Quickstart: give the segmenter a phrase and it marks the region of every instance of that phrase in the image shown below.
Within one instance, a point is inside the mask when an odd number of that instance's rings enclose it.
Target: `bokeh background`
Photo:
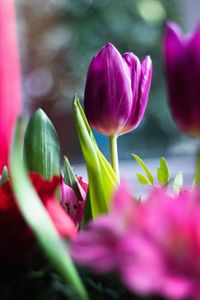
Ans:
[[[87,68],[93,55],[108,41],[113,43],[121,53],[132,50],[141,60],[147,55],[151,55],[153,62],[153,81],[147,111],[141,125],[135,131],[124,136],[119,139],[119,155],[121,160],[127,160],[131,158],[131,153],[134,152],[143,157],[151,157],[177,155],[190,155],[194,153],[196,141],[186,137],[176,128],[171,118],[167,103],[167,95],[162,56],[162,41],[166,20],[173,20],[179,23],[185,31],[193,30],[200,19],[200,2],[196,0],[125,0],[121,1],[115,0],[17,0],[18,30],[20,38],[20,45],[22,68],[25,110],[29,114],[39,107],[43,108],[54,124],[58,132],[61,141],[62,153],[67,155],[72,163],[79,163],[83,161],[73,119],[72,108],[72,99],[75,92],[83,101],[84,87],[86,78]],[[108,140],[101,135],[95,132],[96,137],[101,149],[109,158]]]

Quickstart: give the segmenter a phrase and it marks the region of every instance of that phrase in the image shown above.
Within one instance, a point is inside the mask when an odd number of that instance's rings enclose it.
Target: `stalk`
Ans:
[[[196,155],[195,169],[195,173],[194,182],[195,186],[200,186],[200,146],[199,144]]]
[[[109,137],[110,145],[110,150],[111,164],[113,169],[114,169],[116,176],[118,180],[119,181],[120,181],[119,168],[118,152],[117,141],[118,136],[116,135],[112,135],[114,136]]]

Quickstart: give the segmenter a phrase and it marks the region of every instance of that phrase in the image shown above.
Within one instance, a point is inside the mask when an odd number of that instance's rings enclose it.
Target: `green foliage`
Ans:
[[[6,166],[4,166],[2,174],[0,178],[0,186],[2,186],[8,179],[8,170]]]
[[[91,216],[94,218],[103,213],[108,212],[112,193],[116,185],[117,181],[115,174],[112,168],[108,162],[99,149],[97,145],[80,103],[77,97],[75,97],[73,106],[76,125],[80,143],[85,161],[87,169],[89,182],[89,195],[86,202],[85,215]],[[87,210],[91,210],[89,214]]]
[[[76,177],[71,166],[69,161],[67,157],[65,155],[64,160],[64,182],[73,189],[77,196],[80,200],[82,199],[81,195],[77,182]]]
[[[57,134],[55,129],[52,123],[42,109],[38,109],[33,115],[27,126],[25,134],[24,145],[24,158],[29,171],[34,171],[40,174],[46,179],[50,179],[54,175],[60,175],[60,146]]]
[[[148,168],[144,162],[140,157],[135,154],[132,154],[132,155],[137,162],[143,169],[145,173],[146,176],[143,175],[139,173],[137,173],[137,178],[139,182],[143,185],[154,185],[154,180],[153,176],[151,172]],[[160,164],[158,168],[157,169],[157,179],[160,185],[168,185],[168,184],[170,181],[170,175],[168,166],[164,157],[161,157],[160,160]],[[177,185],[178,183],[178,177],[177,179]]]
[[[143,185],[149,185],[150,183],[147,178],[143,175],[139,173],[137,173],[137,178],[139,182]]]
[[[158,182],[162,185],[167,185],[169,181],[170,173],[169,175],[169,170],[168,166],[164,157],[161,157],[160,160],[160,165],[157,170],[157,174]]]
[[[140,157],[135,154],[132,154],[132,155],[134,158],[143,169],[146,175],[146,177],[139,173],[138,172],[137,177],[140,183],[143,184],[149,184],[153,185],[154,183],[154,181],[153,176],[148,168],[144,162]]]
[[[26,172],[26,167],[21,157],[21,146],[19,137],[21,133],[21,122],[18,121],[15,132],[10,159],[10,169],[13,189],[18,206],[25,220],[33,232],[46,256],[65,282],[70,283],[75,293],[75,299],[84,300],[88,300],[87,294],[78,275],[66,246],[59,236],[57,231],[49,215],[43,205],[30,181],[27,173]]]

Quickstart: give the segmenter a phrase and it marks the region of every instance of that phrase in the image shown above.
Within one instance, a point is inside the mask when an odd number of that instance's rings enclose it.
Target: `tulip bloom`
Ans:
[[[86,196],[88,188],[88,184],[84,181],[82,177],[78,176],[80,177],[77,177],[77,183],[79,190],[81,198],[82,199],[78,199],[76,192],[69,186],[64,183],[64,179],[61,186],[61,204],[62,206],[70,216],[76,225],[80,225],[81,222],[84,214],[84,210],[86,198]]]
[[[169,103],[173,117],[178,127],[185,133],[192,136],[200,136],[200,59],[200,25],[193,34],[184,36],[180,29],[175,23],[168,22],[163,44],[164,59],[167,79],[168,83]]]
[[[111,210],[108,215],[104,215],[89,223],[86,229],[82,231],[76,236],[71,245],[71,253],[77,263],[88,267],[96,273],[104,274],[111,271],[117,273],[125,285],[135,293],[145,296],[155,295],[160,295],[172,300],[194,299],[198,300],[200,297],[200,240],[199,236],[200,220],[200,190],[189,190],[183,191],[178,195],[168,195],[165,189],[159,188],[153,190],[144,202],[140,202],[133,199],[127,189],[123,184],[116,193],[112,203]]]
[[[152,76],[152,62],[148,55],[141,64],[139,60],[133,53],[129,52],[126,53],[121,56],[117,49],[110,43],[109,43],[103,47],[92,60],[89,67],[86,82],[84,102],[85,110],[88,121],[93,128],[110,137],[114,135],[121,135],[134,129],[138,126],[142,119],[146,109]]]
[[[0,237],[0,258],[6,259],[6,260],[16,264],[24,263],[24,261],[29,261],[35,252],[33,250],[36,244],[34,235],[25,222],[16,204],[11,185],[9,180],[0,187]],[[55,192],[60,183],[60,179],[58,176],[54,176],[51,180],[45,180],[39,175],[35,173],[30,173],[30,178],[34,187],[51,218],[57,230],[61,237],[70,237],[76,234],[76,229],[74,223],[59,203],[55,197]]]
[[[17,117],[21,111],[21,101],[20,78],[20,69],[18,47],[17,43],[16,28],[16,20],[13,0],[1,0],[0,7],[0,75],[0,174],[1,174],[3,167],[8,164],[8,157],[12,136],[13,129]]]

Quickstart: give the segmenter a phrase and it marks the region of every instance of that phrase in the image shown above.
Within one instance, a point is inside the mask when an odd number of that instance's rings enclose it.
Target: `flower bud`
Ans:
[[[134,129],[139,125],[143,117],[147,104],[151,81],[152,75],[152,63],[150,58],[148,55],[141,64],[139,60],[132,52],[127,52],[121,56],[117,49],[110,43],[109,43],[103,47],[92,60],[89,67],[87,77],[85,91],[84,103],[86,115],[91,126],[95,129],[107,136],[117,135],[121,135]]]
[[[174,119],[178,127],[185,133],[192,136],[200,136],[200,25],[194,33],[188,36],[184,36],[180,29],[176,24],[169,22],[167,25],[167,29],[164,38],[163,49],[165,66],[168,85],[169,99],[169,104]]]

